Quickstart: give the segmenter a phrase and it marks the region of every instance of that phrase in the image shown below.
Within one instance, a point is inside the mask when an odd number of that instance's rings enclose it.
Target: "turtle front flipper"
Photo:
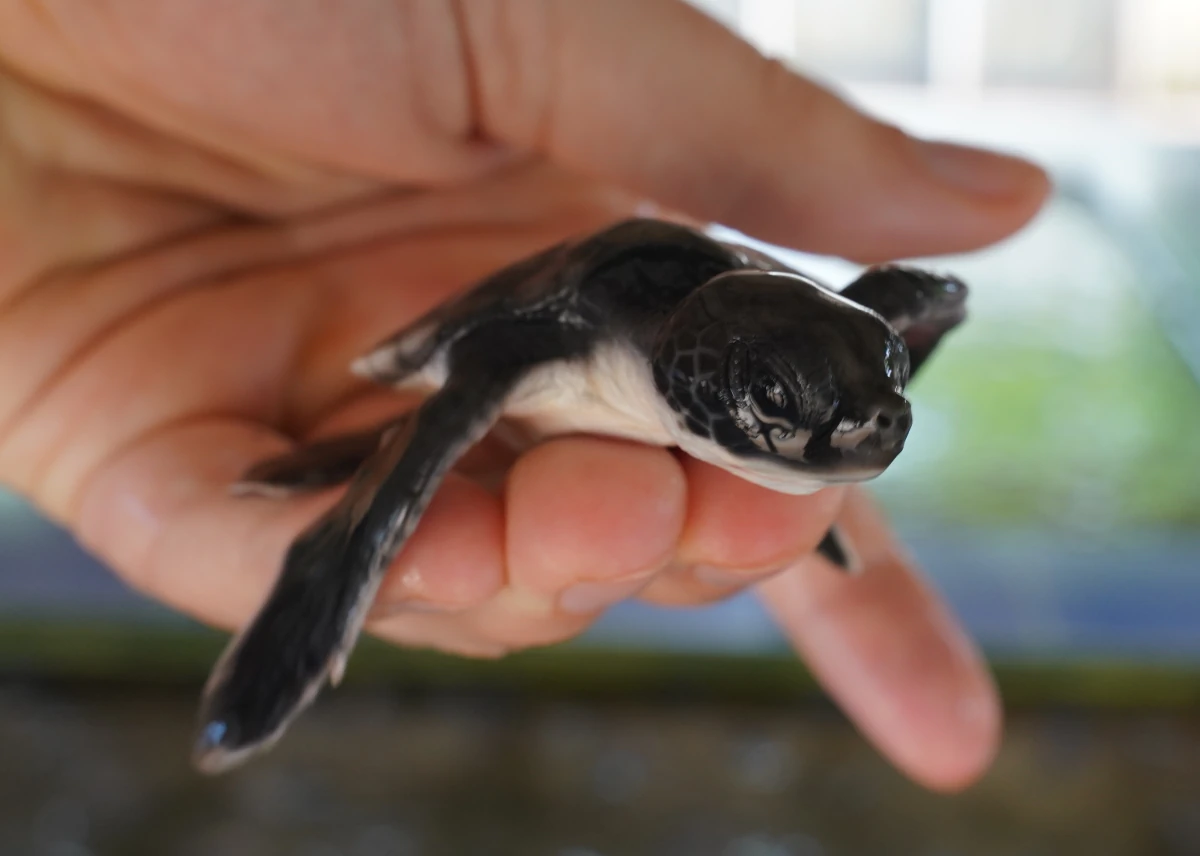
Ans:
[[[965,320],[968,289],[961,280],[899,265],[884,265],[870,268],[842,291],[841,295],[878,313],[900,334],[909,350],[910,376],[915,375],[945,335]]]
[[[390,432],[401,432],[414,415],[410,413],[365,430],[332,437],[299,447],[290,452],[258,462],[244,473],[229,489],[236,496],[258,496],[281,498],[347,483],[363,465],[385,442]]]
[[[413,418],[369,457],[340,501],[307,530],[288,549],[279,578],[256,617],[227,647],[206,687],[201,707],[201,730],[194,752],[195,765],[207,772],[221,772],[274,743],[292,720],[313,700],[326,680],[337,683],[390,563],[408,539],[448,470],[494,423],[510,390],[532,365],[529,355],[540,352],[555,353],[551,343],[540,342],[534,332],[524,331],[524,347],[480,335],[469,337],[455,346],[448,383],[420,407]]]

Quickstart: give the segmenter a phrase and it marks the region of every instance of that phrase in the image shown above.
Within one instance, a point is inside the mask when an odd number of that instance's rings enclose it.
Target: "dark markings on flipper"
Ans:
[[[839,569],[848,573],[858,573],[861,569],[859,561],[850,546],[843,532],[835,525],[829,529],[817,547],[817,552]]]
[[[967,287],[955,277],[937,275],[926,271],[895,265],[871,267],[841,292],[843,296],[877,312],[893,326],[905,341],[909,351],[910,375],[915,375],[945,335],[960,324],[966,317]]]
[[[201,707],[201,730],[194,752],[194,763],[205,772],[221,772],[274,743],[293,719],[313,700],[326,680],[337,682],[390,562],[408,539],[449,468],[493,426],[508,392],[530,367],[546,360],[571,358],[592,343],[589,335],[575,336],[552,324],[506,323],[480,329],[456,344],[451,357],[452,372],[447,384],[423,404],[411,421],[368,459],[340,501],[297,539],[287,553],[280,576],[254,621],[228,646],[207,685]]]
[[[229,490],[236,496],[284,497],[339,485],[349,481],[359,469],[381,446],[387,432],[402,430],[414,414],[410,413],[370,429],[329,438],[300,447],[288,453],[258,462],[245,473]]]

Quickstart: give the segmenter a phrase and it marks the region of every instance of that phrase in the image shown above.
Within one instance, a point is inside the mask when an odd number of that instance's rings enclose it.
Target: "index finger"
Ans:
[[[1039,209],[1048,187],[1043,172],[1023,161],[958,146],[921,143],[857,110],[830,91],[769,60],[713,20],[679,0],[612,0],[602,3],[534,2],[508,5],[464,4],[461,25],[474,70],[479,120],[486,133],[509,144],[540,151],[553,160],[641,193],[697,218],[719,221],[772,242],[867,260],[955,251],[990,243],[1017,229]]]
[[[996,691],[979,653],[929,585],[923,580],[889,532],[886,522],[862,489],[850,490],[839,523],[864,564],[863,573],[851,576],[837,571],[815,556],[760,584],[758,591],[777,623],[827,690],[867,736],[904,771],[927,786],[948,791],[966,786],[987,768],[996,752],[1001,728],[1001,711]]]

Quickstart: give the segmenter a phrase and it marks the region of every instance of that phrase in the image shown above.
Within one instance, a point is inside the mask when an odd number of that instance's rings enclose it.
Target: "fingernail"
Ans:
[[[918,149],[925,163],[936,178],[961,190],[984,196],[1003,197],[1014,196],[1026,191],[1040,173],[1038,167],[1024,160],[972,147],[943,142],[918,141]]]
[[[635,594],[648,584],[651,577],[609,582],[588,582],[578,583],[566,589],[560,594],[558,602],[559,608],[565,612],[576,614],[586,614],[595,612],[619,602]]]
[[[713,566],[697,565],[692,568],[692,575],[698,581],[706,585],[723,588],[746,585],[750,580],[746,574],[740,574],[730,570]]]
[[[977,693],[970,693],[959,700],[956,706],[956,711],[961,722],[969,726],[990,725],[995,718],[995,703],[991,697]]]
[[[714,566],[702,565],[694,565],[691,570],[693,576],[698,582],[715,587],[726,588],[736,587],[741,588],[755,584],[788,568],[791,564],[785,564],[755,569],[732,569]]]

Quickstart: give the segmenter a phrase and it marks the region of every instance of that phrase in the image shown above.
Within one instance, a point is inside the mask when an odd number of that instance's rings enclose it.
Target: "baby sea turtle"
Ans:
[[[355,373],[397,388],[430,390],[431,394],[414,413],[365,432],[316,443],[255,466],[238,486],[239,492],[282,495],[351,481],[342,499],[291,544],[277,582],[258,614],[224,652],[205,690],[195,761],[203,771],[218,772],[273,744],[327,681],[337,684],[388,565],[408,539],[448,469],[503,417],[507,438],[520,448],[557,434],[586,432],[681,448],[689,454],[779,492],[802,494],[833,484],[867,480],[880,474],[900,452],[912,422],[904,387],[941,338],[965,317],[966,288],[959,280],[904,267],[874,266],[838,294],[758,251],[715,239],[698,230],[658,220],[636,218],[577,241],[564,242],[498,272],[462,296],[432,311],[355,362]],[[835,532],[820,545],[828,559],[853,571],[853,551]]]

